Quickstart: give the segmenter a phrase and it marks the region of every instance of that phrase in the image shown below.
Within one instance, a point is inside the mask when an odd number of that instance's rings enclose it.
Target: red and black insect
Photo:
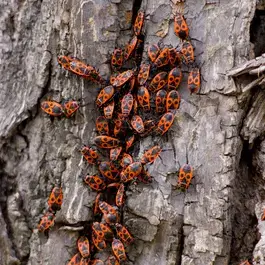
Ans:
[[[118,181],[119,179],[119,171],[111,162],[107,161],[104,161],[99,163],[99,170],[102,175],[106,178],[113,181]]]
[[[141,64],[139,72],[137,78],[138,84],[141,86],[145,84],[149,77],[150,69],[151,68],[150,64]]]
[[[120,73],[118,72],[114,72],[110,77],[109,83],[113,86],[114,82],[115,82],[116,78]]]
[[[143,27],[145,15],[146,14],[142,11],[138,11],[137,16],[134,23],[133,29],[136,36],[137,36],[141,35],[141,32]]]
[[[98,164],[99,160],[98,161],[99,157],[98,152],[92,148],[87,146],[83,146],[81,150],[81,152],[86,161],[90,164]]]
[[[114,161],[118,160],[119,155],[120,156],[122,149],[122,147],[117,147],[110,150],[110,161]]]
[[[135,51],[138,40],[137,36],[134,36],[132,39],[127,45],[125,49],[124,56],[124,60],[127,61],[134,52]]]
[[[112,119],[115,105],[114,101],[111,101],[110,103],[103,108],[105,118],[108,119]]]
[[[90,246],[88,238],[85,236],[80,236],[77,242],[77,246],[79,251],[82,256],[82,257],[87,258],[90,256]]]
[[[118,260],[120,261],[118,262],[125,261],[127,259],[126,256],[125,249],[123,243],[119,240],[115,238],[114,238],[112,242],[112,249],[113,253]]]
[[[145,111],[149,111],[150,109],[150,94],[147,88],[143,86],[139,86],[141,87],[138,87],[137,93],[137,97],[139,104],[143,109]]]
[[[178,88],[182,79],[182,72],[180,68],[174,67],[176,68],[174,68],[169,72],[168,77],[168,84],[167,82],[168,88],[169,90],[176,89]]]
[[[133,159],[132,156],[126,153],[124,153],[121,159],[120,164],[122,168],[124,168],[128,166],[133,163]]]
[[[51,116],[58,117],[63,115],[64,114],[64,110],[61,104],[55,101],[43,101],[41,104],[41,109],[45,112]]]
[[[104,116],[99,116],[96,120],[96,128],[99,134],[104,135],[109,135],[110,133],[108,121]]]
[[[143,155],[141,159],[141,162],[143,165],[149,163],[153,163],[155,159],[159,156],[162,150],[160,146],[156,145],[158,146],[155,146],[146,151]]]
[[[183,41],[181,49],[181,53],[185,63],[188,64],[190,64],[194,62],[195,58],[194,53],[194,49],[191,43],[192,42],[187,41]]]
[[[134,59],[137,66],[139,67],[140,64],[142,60],[142,56],[144,48],[144,37],[145,39],[144,35],[140,35],[142,36],[138,36],[138,40],[136,46],[134,55]]]
[[[159,135],[164,135],[169,129],[172,125],[174,121],[175,114],[171,112],[168,112],[164,114],[160,119],[157,125],[156,132]]]
[[[47,230],[53,226],[54,224],[55,214],[52,212],[49,211],[45,213],[42,217],[38,225],[38,228],[39,232],[43,232]]]
[[[96,101],[97,106],[100,107],[106,103],[113,97],[115,90],[113,86],[111,85],[109,86],[107,86],[102,89],[101,90],[98,95]]]
[[[116,223],[115,225],[117,233],[118,236],[123,243],[127,245],[130,245],[134,240],[133,238],[125,226],[120,225],[122,224]]]
[[[185,164],[180,168],[179,173],[177,184],[177,188],[183,191],[187,190],[189,187],[191,183],[193,176],[193,170],[192,166],[188,164]]]
[[[113,69],[120,69],[122,67],[123,63],[123,53],[122,49],[118,48],[114,50],[111,58],[111,65]]]
[[[144,129],[144,124],[142,118],[138,115],[134,115],[131,120],[131,125],[134,130],[138,133],[140,134],[144,132],[145,128]]]
[[[196,93],[200,90],[201,82],[200,73],[200,69],[198,68],[194,68],[189,72],[188,79],[188,88],[191,94]]]
[[[101,191],[105,190],[106,186],[105,180],[102,176],[98,175],[88,175],[84,177],[84,181],[92,190],[97,191]]]
[[[148,55],[151,61],[152,62],[154,63],[161,51],[160,50],[159,46],[155,44],[151,45],[148,48]]]
[[[126,118],[130,115],[130,113],[133,107],[134,101],[133,95],[130,93],[129,93],[123,96],[125,97],[122,98],[121,105],[121,109],[122,115],[125,119]]]
[[[63,110],[66,117],[69,118],[73,116],[76,111],[80,108],[80,103],[78,101],[67,99],[69,100],[63,100],[62,103]]]
[[[63,192],[61,187],[54,187],[51,192],[48,200],[48,204],[50,209],[55,212],[61,209],[61,206],[63,202]]]
[[[113,235],[114,236],[112,231],[110,227],[106,224],[97,222],[93,222],[92,227],[93,230],[98,237],[102,238],[107,241],[109,241],[113,239]]]
[[[174,31],[177,36],[181,39],[183,40],[188,38],[189,36],[189,29],[186,21],[183,15],[179,13],[178,12],[175,16],[174,21]]]
[[[129,70],[125,71],[120,74],[116,77],[116,79],[113,84],[114,87],[120,87],[122,86],[132,78],[133,78],[134,74],[134,71],[132,70]]]
[[[134,162],[121,171],[120,175],[121,179],[121,181],[125,183],[130,181],[136,178],[141,173],[142,169],[142,164],[139,162]]]
[[[166,101],[166,111],[169,112],[173,110],[173,111],[179,108],[180,102],[181,101],[180,96],[178,92],[179,91],[173,90],[172,90],[167,94]]]
[[[92,239],[93,243],[95,246],[99,251],[104,250],[107,246],[105,240],[101,237],[99,237],[93,230],[92,233]]]
[[[172,47],[171,49],[170,47],[168,52],[169,52],[168,56],[169,54],[169,64],[173,67],[177,65],[180,66],[181,64],[181,54],[178,50],[177,52],[177,49]]]
[[[119,217],[117,212],[114,207],[113,207],[104,201],[99,203],[99,207],[103,214],[103,217],[107,224],[112,224],[112,225],[118,222]]]
[[[80,253],[78,253],[74,255],[71,259],[67,265],[80,265],[80,262],[82,257]]]
[[[163,113],[165,110],[165,106],[167,93],[166,90],[162,89],[160,90],[156,93],[155,103],[156,107],[156,112],[159,113]]]
[[[84,63],[77,58],[70,56],[58,56],[58,63],[65,69],[71,72],[87,79],[93,82],[103,84],[105,83],[105,81],[100,75],[98,71],[93,67]]]
[[[169,48],[165,47],[167,48],[162,49],[162,50],[156,59],[154,63],[154,67],[156,68],[160,68],[164,66],[168,65],[169,61]]]
[[[85,78],[90,78],[90,75],[92,71],[95,71],[94,67],[90,66],[85,63],[81,61],[77,58],[70,56],[58,56],[57,61],[58,59],[58,63],[65,69],[73,73]]]
[[[98,136],[94,138],[94,141],[97,146],[104,149],[109,149],[117,147],[119,144],[120,146],[120,141],[118,139],[108,136]]]
[[[161,72],[157,74],[152,80],[148,88],[150,91],[155,92],[156,92],[164,87],[167,83],[167,72]]]
[[[110,255],[107,260],[106,263],[106,265],[120,265],[119,261],[117,260],[115,256],[111,255]]]

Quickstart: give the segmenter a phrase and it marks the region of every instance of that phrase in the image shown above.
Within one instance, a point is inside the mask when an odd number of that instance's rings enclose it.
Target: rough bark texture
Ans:
[[[144,1],[120,0],[59,0],[39,1],[35,0],[13,1],[2,0],[0,7],[1,108],[0,133],[1,139],[0,200],[0,264],[7,265],[65,264],[76,250],[75,242],[78,236],[76,227],[80,227],[91,218],[91,205],[96,195],[81,183],[80,175],[88,172],[78,150],[83,143],[87,144],[93,141],[96,114],[94,100],[98,92],[97,87],[63,70],[57,65],[56,56],[67,51],[97,67],[102,75],[108,79],[110,71],[108,59],[115,46],[124,46],[130,37],[133,5],[141,4],[147,15],[145,32],[146,36],[145,47],[162,39],[164,44],[176,46],[179,42],[173,31],[173,14],[177,8],[184,8],[196,51],[197,61],[202,64],[202,75],[204,79],[200,95],[189,96],[184,81],[181,88],[182,103],[172,128],[163,141],[162,161],[158,159],[150,168],[154,181],[151,185],[132,186],[128,192],[124,216],[124,222],[137,240],[128,250],[129,264],[144,265],[150,264],[157,265],[210,265],[239,264],[241,260],[250,259],[255,264],[265,264],[265,223],[260,220],[265,204],[264,184],[265,180],[264,103],[265,93],[262,88],[261,79],[248,89],[243,89],[258,78],[247,71],[233,71],[226,75],[227,71],[237,65],[261,55],[264,37],[258,34],[264,27],[264,2],[252,0],[222,0],[218,3],[201,0],[186,0],[184,4],[179,4],[177,0],[148,0]],[[73,119],[56,119],[52,121],[40,111],[40,101],[50,96],[57,98],[85,98],[88,103]],[[37,232],[36,225],[47,206],[46,201],[50,191],[55,184],[61,184],[64,191],[64,202],[61,211],[57,212],[55,225],[47,237]],[[186,156],[195,169],[195,178],[191,187],[184,193],[175,190],[172,185],[176,184],[178,165],[186,162]],[[140,143],[139,156],[153,140],[150,136]],[[260,16],[259,22],[251,23],[255,13]]]

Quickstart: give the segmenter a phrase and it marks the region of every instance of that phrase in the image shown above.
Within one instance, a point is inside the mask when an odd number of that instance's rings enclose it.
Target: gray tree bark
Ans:
[[[229,71],[234,67],[255,57],[255,47],[264,44],[263,36],[253,41],[251,23],[256,11],[264,12],[264,2],[252,0],[223,0],[218,1],[187,0],[183,3],[177,0],[149,0],[143,1],[121,0],[58,0],[41,1],[35,0],[13,1],[2,0],[0,22],[1,95],[0,130],[1,141],[0,160],[0,203],[0,265],[49,265],[65,264],[76,251],[76,240],[79,234],[78,229],[91,219],[93,202],[96,194],[83,185],[80,176],[87,173],[87,167],[78,151],[82,143],[92,143],[95,136],[95,119],[98,115],[94,103],[98,91],[96,86],[61,69],[57,64],[57,55],[68,52],[94,65],[106,79],[110,76],[109,57],[115,46],[124,47],[131,35],[131,20],[134,5],[140,4],[147,14],[145,29],[145,52],[149,44],[157,43],[161,38],[165,45],[178,45],[179,41],[173,30],[173,13],[180,9],[185,12],[196,51],[196,61],[202,65],[202,87],[200,95],[188,95],[185,79],[180,88],[182,101],[173,126],[163,141],[162,161],[158,159],[148,168],[155,181],[150,185],[132,185],[128,191],[124,214],[124,222],[135,238],[134,244],[128,248],[128,264],[145,265],[149,264],[158,265],[211,265],[238,264],[247,258],[254,264],[265,264],[265,224],[260,217],[265,207],[264,191],[265,169],[264,163],[265,145],[264,139],[265,97],[262,80],[264,70],[249,72],[263,65],[262,61],[249,68],[249,64]],[[56,99],[68,98],[85,99],[88,104],[72,119],[56,119],[52,122],[40,109],[40,101],[50,96]],[[63,208],[56,215],[55,225],[50,231],[48,237],[38,232],[36,228],[40,218],[47,207],[47,199],[52,188],[55,184],[61,184],[64,192]],[[186,163],[186,156],[195,169],[195,177],[190,188],[184,194],[174,189],[180,164]],[[153,138],[149,136],[140,142],[140,150],[135,150],[139,158],[146,147],[152,145]],[[99,255],[104,260],[108,254],[104,252]]]

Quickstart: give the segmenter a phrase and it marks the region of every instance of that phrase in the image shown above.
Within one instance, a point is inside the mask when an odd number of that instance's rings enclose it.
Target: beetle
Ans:
[[[183,191],[187,190],[189,188],[191,181],[193,177],[193,170],[192,166],[188,164],[185,164],[180,168],[179,173],[177,184],[177,188]]]
[[[131,120],[131,125],[136,132],[140,134],[144,132],[145,128],[144,130],[144,124],[142,118],[138,115],[134,115]]]
[[[167,112],[161,117],[157,125],[157,126],[156,130],[155,130],[158,135],[164,135],[169,129],[172,125],[174,120],[175,114],[176,113],[171,112]]]
[[[124,244],[129,245],[135,240],[133,238],[125,226],[120,225],[122,224],[116,223],[115,226],[117,233],[118,236]]]
[[[152,79],[150,84],[148,88],[150,91],[155,92],[156,92],[164,87],[167,83],[167,72],[161,72],[159,73]]]
[[[134,74],[134,71],[132,70],[128,70],[126,71],[125,71],[119,74],[116,78],[113,84],[114,87],[120,87],[122,86],[132,78],[133,78]]]
[[[88,238],[85,236],[80,236],[77,241],[77,246],[79,251],[82,256],[82,257],[87,258],[90,256],[90,246]]]
[[[187,41],[183,41],[181,48],[181,53],[185,63],[188,64],[190,64],[194,62],[195,58],[194,53],[194,49],[191,43],[192,42]]]
[[[104,116],[99,116],[96,120],[96,128],[99,134],[104,135],[109,135],[110,133],[108,121]]]
[[[166,111],[169,112],[173,110],[175,110],[179,108],[180,102],[181,98],[180,100],[180,96],[178,92],[179,91],[173,90],[172,90],[167,94],[166,101]]]
[[[107,161],[104,161],[99,163],[99,170],[101,174],[105,177],[110,180],[115,181],[119,180],[119,171],[112,163]]]
[[[53,226],[54,224],[55,215],[54,212],[49,211],[45,213],[42,217],[38,225],[38,228],[39,232],[43,232],[47,230]]]
[[[172,47],[173,48],[169,48],[168,52],[169,60],[169,64],[173,67],[177,65],[180,66],[181,62],[181,54],[177,49]]]
[[[97,106],[100,107],[102,106],[110,100],[114,95],[115,90],[113,86],[112,85],[108,85],[110,86],[107,86],[102,89],[101,90],[98,95],[96,101]]]
[[[97,222],[93,222],[92,227],[92,228],[94,232],[97,236],[98,237],[102,238],[107,241],[108,241],[112,240],[114,235],[113,234],[112,230],[110,228],[107,224]]]
[[[99,215],[97,214],[101,214],[101,209],[100,211],[99,206],[100,200],[101,202],[104,198],[103,193],[98,193],[94,202],[93,207],[93,212],[94,216]]]
[[[152,44],[154,45],[150,45],[148,48],[148,53],[149,59],[152,60],[150,61],[154,63],[156,59],[160,53],[161,51],[158,45],[156,44]]]
[[[61,209],[61,206],[63,202],[63,192],[61,187],[54,187],[51,192],[48,200],[48,204],[50,209],[55,212]]]
[[[106,184],[105,180],[102,176],[98,175],[88,175],[84,177],[84,181],[92,190],[97,191],[101,191],[105,190],[106,186]]]
[[[137,78],[138,84],[141,86],[145,84],[149,77],[151,65],[149,64],[143,64],[145,63],[141,64],[139,72]]]
[[[143,11],[139,10],[137,14],[137,16],[134,23],[133,29],[136,36],[142,35],[141,34],[141,33],[143,26],[144,22],[145,14]]]
[[[118,48],[114,50],[111,58],[111,65],[113,69],[120,69],[122,67],[123,63],[123,53],[122,49]]]
[[[104,149],[109,149],[117,147],[119,144],[120,146],[120,140],[117,139],[109,136],[103,135],[102,136],[98,136],[94,138],[94,141],[97,146]]]
[[[126,148],[126,153],[130,147],[131,147],[134,142],[135,138],[134,134],[130,135],[129,135],[125,138]]]
[[[156,68],[160,68],[167,65],[169,62],[169,48],[165,47],[159,54],[155,61],[154,60],[153,66]]]
[[[64,115],[68,118],[72,117],[80,107],[80,103],[78,101],[67,99],[68,100],[63,100],[61,105],[62,105],[64,113]]]
[[[55,101],[43,101],[41,104],[41,108],[43,111],[51,116],[58,117],[63,115],[64,114],[64,110],[61,104]]]
[[[180,68],[176,67],[174,68],[169,72],[168,77],[168,81],[167,85],[169,90],[176,89],[178,88],[182,79],[182,72]]]
[[[127,61],[133,53],[135,50],[138,40],[137,36],[135,35],[132,39],[127,45],[125,49],[124,56],[124,60]]]
[[[192,68],[190,72],[189,71],[188,80],[188,88],[190,92],[190,94],[197,93],[200,89],[201,84],[200,73],[200,69],[198,68]]]
[[[108,119],[112,119],[115,105],[115,103],[113,99],[110,103],[103,108],[105,118]]]
[[[99,155],[97,151],[92,148],[88,146],[83,146],[81,150],[81,152],[85,160],[90,164],[98,164],[99,162]]]
[[[159,146],[158,145],[154,146],[146,151],[143,155],[141,159],[141,162],[143,165],[149,163],[153,163],[155,159],[159,156],[162,150],[163,149]]]
[[[125,198],[125,188],[123,183],[113,183],[108,185],[108,188],[114,187],[118,189],[117,192],[115,200],[116,205],[119,207],[120,207],[124,204]]]
[[[130,113],[133,107],[134,99],[132,94],[130,93],[129,93],[123,96],[125,97],[122,98],[121,105],[121,109],[122,115],[125,119],[126,118],[130,115]]]
[[[143,86],[139,86],[141,87],[138,87],[137,93],[137,97],[139,104],[143,109],[145,111],[149,111],[150,109],[150,94],[147,88]]]
[[[112,249],[113,253],[115,256],[119,261],[119,262],[124,261],[127,259],[126,256],[124,246],[121,241],[115,238],[114,238],[112,242]]]
[[[92,239],[93,243],[98,250],[100,251],[106,248],[107,246],[105,240],[101,237],[99,237],[93,230],[92,233]]]
[[[122,150],[122,147],[117,147],[110,150],[110,161],[116,161],[120,155]]]
[[[121,181],[125,183],[130,181],[136,178],[141,173],[142,169],[142,164],[139,162],[134,162],[121,171],[120,175],[121,179]]]
[[[165,110],[165,106],[167,93],[166,90],[162,89],[157,91],[155,100],[156,110],[157,113],[163,113]]]
[[[189,36],[189,29],[186,21],[183,15],[179,13],[178,12],[175,16],[174,21],[174,31],[177,36],[181,39],[183,40],[188,38]]]

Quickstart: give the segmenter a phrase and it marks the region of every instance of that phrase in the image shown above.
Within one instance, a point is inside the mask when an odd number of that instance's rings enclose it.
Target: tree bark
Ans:
[[[0,159],[1,165],[0,174],[0,222],[1,226],[0,241],[0,264],[7,265],[65,264],[76,251],[76,242],[81,228],[92,218],[92,205],[96,194],[83,185],[81,175],[94,172],[82,159],[79,149],[82,145],[92,143],[95,136],[95,120],[98,115],[94,102],[98,92],[98,87],[60,68],[57,63],[57,55],[69,53],[86,61],[97,68],[103,77],[108,79],[110,75],[109,58],[115,47],[124,47],[131,37],[131,21],[139,4],[146,14],[145,31],[145,46],[143,60],[147,59],[146,53],[148,45],[161,41],[165,45],[177,46],[181,43],[174,33],[173,21],[174,13],[180,11],[184,13],[190,28],[190,35],[194,44],[197,64],[201,66],[202,86],[199,94],[189,95],[186,85],[187,73],[180,87],[181,105],[171,129],[160,143],[164,150],[149,170],[154,179],[151,185],[131,185],[128,191],[123,216],[123,222],[135,238],[134,244],[127,249],[128,259],[126,264],[145,265],[203,265],[235,265],[247,259],[254,264],[265,264],[265,226],[260,217],[265,207],[264,194],[265,166],[264,121],[265,111],[262,69],[251,72],[264,64],[251,61],[246,64],[241,64],[259,55],[254,48],[265,42],[253,36],[253,19],[256,11],[264,12],[262,1],[248,0],[222,0],[218,1],[190,0],[183,2],[176,0],[112,0],[41,1],[35,0],[13,1],[2,0],[0,21],[1,95],[0,130],[1,142]],[[59,101],[63,98],[83,99],[87,104],[71,119],[49,119],[40,109],[40,102],[50,97]],[[62,185],[64,193],[62,209],[56,214],[55,226],[45,235],[38,232],[36,228],[40,218],[47,208],[47,198],[54,185]],[[188,162],[195,168],[195,176],[189,189],[184,193],[175,189],[179,166]],[[151,146],[156,139],[150,136],[140,141],[134,148],[135,157],[140,158],[146,148]],[[110,252],[106,251],[98,254],[104,261]],[[261,22],[254,27],[264,27]]]

